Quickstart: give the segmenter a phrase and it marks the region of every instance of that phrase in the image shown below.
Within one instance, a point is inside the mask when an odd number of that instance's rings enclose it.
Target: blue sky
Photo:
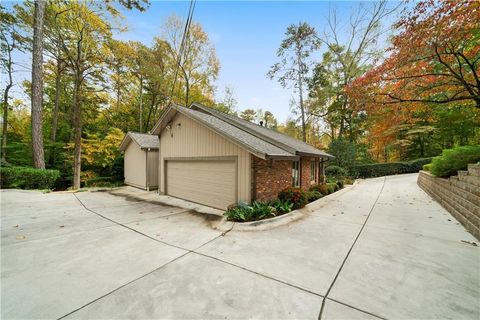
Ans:
[[[288,25],[302,21],[306,21],[321,32],[326,28],[326,20],[331,10],[336,10],[338,17],[346,24],[350,15],[358,9],[360,1],[313,1],[297,2],[283,1],[279,2],[269,1],[265,2],[253,1],[197,1],[193,19],[202,25],[209,35],[214,45],[221,64],[220,74],[217,83],[217,97],[222,97],[225,86],[233,87],[239,110],[249,108],[269,110],[283,123],[290,114],[290,101],[293,94],[291,90],[282,88],[277,82],[266,77],[269,67],[277,61],[276,52]],[[189,5],[188,1],[152,1],[149,9],[145,12],[123,11],[129,30],[117,37],[121,39],[138,40],[150,45],[153,37],[160,34],[162,24],[168,16],[174,14],[185,18]],[[373,3],[361,2],[365,6],[369,6]],[[388,25],[393,21],[384,21]]]

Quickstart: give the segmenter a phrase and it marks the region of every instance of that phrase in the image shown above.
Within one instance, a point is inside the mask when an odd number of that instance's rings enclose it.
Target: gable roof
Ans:
[[[134,132],[128,132],[125,136],[121,143],[119,147],[121,151],[125,151],[125,150],[131,141],[135,142],[141,149],[151,149],[158,150],[159,148],[159,139],[157,135],[153,135]]]
[[[331,155],[304,142],[277,131],[245,120],[236,116],[223,113],[212,108],[206,107],[197,103],[193,103],[191,107],[193,109],[198,109],[208,113],[213,114],[234,125],[244,129],[254,135],[289,151],[301,155],[307,155],[320,156],[330,158],[334,158]]]
[[[177,113],[181,113],[194,120],[201,123],[234,143],[239,145],[255,155],[263,159],[272,158],[281,158],[294,159],[301,155],[308,155],[326,158],[331,158],[332,156],[303,142],[287,136],[281,133],[275,131],[249,122],[234,116],[228,115],[218,111],[195,103],[189,108],[176,105],[171,105],[162,116],[153,129],[151,133],[158,134],[167,126]]]

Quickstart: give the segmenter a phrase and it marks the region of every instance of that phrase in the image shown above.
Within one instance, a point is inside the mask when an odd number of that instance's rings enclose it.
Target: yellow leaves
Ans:
[[[124,133],[118,128],[111,128],[108,133],[104,138],[100,138],[97,134],[89,134],[86,139],[82,139],[82,161],[90,165],[100,166],[105,168],[111,165],[120,154],[118,147],[124,137]]]

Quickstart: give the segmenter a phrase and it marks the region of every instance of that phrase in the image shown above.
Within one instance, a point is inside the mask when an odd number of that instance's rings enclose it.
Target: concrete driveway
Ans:
[[[307,214],[303,219],[269,230],[247,232],[234,228],[226,234],[214,228],[218,221],[184,209],[129,199],[103,192],[59,193],[42,194],[38,192],[5,190],[1,192],[1,319],[53,318],[111,319],[124,318],[178,318],[359,319],[385,318],[389,319],[426,318],[480,319],[480,252],[475,239],[441,207],[427,196],[416,184],[417,174],[363,180],[350,189],[328,196],[323,207]]]

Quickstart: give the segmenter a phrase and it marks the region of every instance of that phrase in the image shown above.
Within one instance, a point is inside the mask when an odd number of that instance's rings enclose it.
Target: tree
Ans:
[[[34,168],[44,169],[45,167],[43,141],[42,119],[43,99],[43,34],[44,14],[46,2],[45,0],[35,0],[34,23],[33,41],[32,58],[32,90],[31,103],[32,125],[32,141],[33,163]]]
[[[180,75],[178,83],[178,87],[181,91],[173,91],[173,101],[180,102],[186,106],[189,106],[191,102],[198,102],[206,104],[210,104],[213,99],[214,88],[212,83],[218,76],[220,66],[219,61],[215,53],[215,49],[211,43],[207,33],[203,29],[201,25],[195,22],[191,23],[189,30],[185,38],[185,49],[179,58],[180,49],[184,32],[184,21],[176,16],[170,16],[163,27],[164,33],[164,40],[168,43],[170,48],[169,53],[170,63],[174,65],[178,64],[180,71]]]
[[[306,119],[303,90],[308,76],[309,68],[308,59],[311,53],[319,47],[319,43],[315,29],[303,21],[297,25],[290,25],[285,33],[285,37],[277,51],[277,55],[282,61],[273,65],[267,75],[271,79],[277,78],[280,84],[284,87],[291,86],[298,91],[299,107],[301,115],[302,137],[305,142],[307,137],[306,128]]]
[[[390,8],[385,1],[380,1],[368,6],[361,5],[350,18],[350,24],[343,24],[338,19],[335,10],[330,14],[327,21],[328,28],[319,39],[327,48],[320,62],[316,65],[311,79],[309,83],[310,89],[310,96],[309,107],[312,117],[323,118],[331,127],[332,137],[347,138],[351,141],[355,141],[363,129],[361,125],[364,119],[364,114],[362,109],[351,103],[345,90],[349,84],[367,71],[375,61],[381,57],[381,52],[378,43],[386,32],[380,22],[395,11],[396,7]],[[344,34],[348,36],[340,36]]]
[[[256,112],[256,121],[266,127],[275,129],[277,127],[278,123],[278,122],[274,115],[269,111],[268,110],[264,111],[262,109],[258,109]]]
[[[407,10],[402,18],[394,26],[401,31],[392,39],[392,45],[388,50],[389,56],[383,63],[371,70],[352,84],[349,91],[352,97],[357,99],[361,103],[373,105],[377,107],[387,104],[401,104],[413,107],[419,104],[466,104],[480,109],[480,35],[478,22],[480,18],[479,2],[470,0],[458,1],[420,1],[414,8]]]
[[[16,50],[22,51],[22,48],[19,43],[18,39],[18,34],[16,29],[17,19],[13,14],[5,10],[3,6],[0,5],[0,51],[1,55],[0,58],[2,74],[5,72],[7,80],[3,92],[2,111],[3,109],[2,127],[1,157],[2,161],[6,161],[8,128],[8,114],[10,109],[9,98],[9,94],[13,84],[13,64],[12,53]]]
[[[254,122],[254,121],[256,117],[257,113],[255,110],[251,109],[246,109],[240,112],[240,117],[245,120],[250,122]]]
[[[214,106],[214,108],[224,113],[235,115],[237,112],[236,110],[238,103],[234,95],[234,93],[233,88],[226,86],[228,87],[225,87],[224,95],[221,101]]]
[[[67,63],[71,71],[74,85],[73,90],[72,105],[73,111],[72,120],[74,143],[73,189],[80,189],[81,161],[82,116],[82,107],[85,102],[85,92],[97,90],[92,85],[102,80],[102,72],[107,54],[107,45],[111,36],[110,26],[98,15],[102,13],[101,7],[97,7],[95,3],[89,2],[84,3],[69,3],[67,7],[58,7],[56,17],[56,25]]]
[[[336,158],[332,158],[332,164],[334,164],[344,168],[348,168],[353,165],[356,157],[356,153],[355,146],[352,142],[348,141],[349,140],[339,138],[339,139],[332,140],[328,148],[328,152]]]

